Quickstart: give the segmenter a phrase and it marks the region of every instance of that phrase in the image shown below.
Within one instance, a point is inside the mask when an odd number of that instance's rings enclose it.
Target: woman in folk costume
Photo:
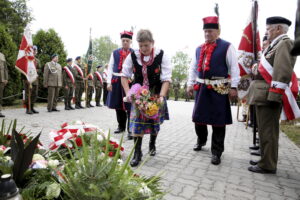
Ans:
[[[231,107],[230,109],[229,97],[232,99],[237,98],[237,92],[236,88],[239,81],[239,71],[237,59],[234,47],[228,42],[219,38],[220,31],[219,26],[219,18],[214,16],[212,17],[207,17],[203,19],[204,25],[203,29],[206,42],[197,48],[189,70],[188,92],[192,93],[194,87],[197,91],[195,98],[195,103],[193,113],[193,119],[197,136],[198,136],[197,143],[194,148],[195,151],[200,151],[202,147],[206,144],[208,134],[207,125],[212,125],[213,132],[212,135],[212,143],[211,147],[212,155],[211,163],[217,165],[221,163],[221,156],[224,150],[224,144],[226,125],[232,124]]]
[[[128,80],[133,74],[134,78],[132,84],[138,84],[149,87],[149,89],[153,95],[159,96],[160,102],[163,102],[163,106],[159,110],[157,117],[150,119],[145,117],[136,110],[133,103],[132,106],[130,116],[130,128],[133,133],[135,144],[136,142],[134,156],[131,162],[131,166],[137,166],[141,160],[142,156],[142,152],[141,150],[143,135],[146,134],[150,134],[149,152],[152,157],[156,154],[156,146],[155,146],[157,135],[160,129],[160,124],[162,124],[164,120],[168,120],[169,118],[167,110],[166,97],[171,80],[172,70],[171,61],[165,54],[163,50],[154,48],[154,42],[152,34],[149,30],[143,30],[143,29],[138,32],[137,37],[139,48],[130,54],[126,59],[123,65],[123,71],[122,84],[126,94],[127,99],[130,98]]]
[[[131,32],[125,31],[121,33],[122,48],[119,48],[113,51],[111,55],[108,67],[107,82],[107,86],[108,94],[106,104],[109,108],[116,110],[116,114],[118,123],[118,128],[113,132],[117,134],[125,131],[127,118],[128,118],[127,130],[128,130],[128,139],[132,139],[131,133],[128,129],[129,119],[130,113],[130,104],[123,102],[123,98],[125,94],[121,84],[121,79],[122,65],[128,55],[133,51],[130,47],[132,40],[133,33]]]

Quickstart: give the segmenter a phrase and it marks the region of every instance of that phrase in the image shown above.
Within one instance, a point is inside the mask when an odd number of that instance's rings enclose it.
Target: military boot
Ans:
[[[156,146],[155,146],[157,135],[152,135],[151,133],[150,137],[149,146],[149,152],[150,156],[155,156],[156,154]]]
[[[39,112],[38,111],[34,109],[34,104],[31,104],[31,109],[34,114],[38,114]]]
[[[64,101],[65,106],[65,110],[70,110],[69,105],[68,107],[68,102],[66,101]]]
[[[140,161],[141,161],[143,155],[142,152],[141,148],[142,144],[142,142],[143,138],[141,137],[134,137],[135,147],[134,157],[132,159],[130,163],[131,166],[133,167],[138,166]]]
[[[71,106],[71,100],[69,100],[68,103],[68,107],[72,110],[76,109],[75,108]]]
[[[30,108],[29,110],[29,105],[26,105],[26,114],[33,114],[32,110]]]

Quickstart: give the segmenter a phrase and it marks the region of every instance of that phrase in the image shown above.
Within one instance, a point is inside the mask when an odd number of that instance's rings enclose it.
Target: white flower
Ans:
[[[113,159],[109,158],[107,159],[108,163],[112,162],[112,160]]]
[[[57,160],[49,160],[48,162],[48,166],[51,168],[55,168],[59,165],[59,161]]]
[[[38,154],[34,154],[32,160],[34,161],[41,160],[45,160],[45,159],[42,155]]]
[[[97,140],[99,141],[103,141],[104,139],[102,135],[98,134],[97,135]]]
[[[6,156],[3,158],[7,161],[10,161],[11,159],[11,157],[10,156]]]
[[[46,195],[47,199],[51,199],[58,198],[60,194],[61,190],[60,185],[57,183],[53,183],[49,185],[48,184],[46,191]]]
[[[123,164],[123,160],[119,159],[118,159],[117,163],[119,163],[117,164],[121,166]]]
[[[142,186],[139,191],[141,194],[148,196],[150,196],[152,193],[151,189],[148,187],[147,186],[145,183],[140,184],[142,185]]]

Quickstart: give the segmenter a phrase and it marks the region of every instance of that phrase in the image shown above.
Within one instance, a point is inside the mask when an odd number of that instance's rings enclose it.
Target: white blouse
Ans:
[[[231,77],[231,87],[237,87],[240,79],[240,71],[239,69],[237,57],[235,49],[233,46],[234,45],[230,45],[227,51],[226,58],[226,63],[228,67],[229,72],[228,73]],[[196,54],[195,54],[192,59],[189,70],[188,82],[188,86],[190,86],[196,83],[197,74],[198,74],[197,70],[198,66],[198,61],[196,58]]]
[[[165,53],[165,51],[162,58],[161,69],[160,79],[163,83],[163,81],[167,81],[171,82],[172,72],[172,66],[171,61]],[[128,78],[132,77],[133,73],[133,62],[131,56],[131,54],[129,54],[123,64],[122,72],[123,76],[127,77]],[[137,48],[134,52],[137,58],[137,61],[139,65],[142,65],[141,61],[141,57],[140,53],[138,49]],[[160,49],[158,49],[154,48],[154,57],[155,57],[160,53]],[[144,59],[145,62],[149,61],[150,57],[151,56],[145,56]]]

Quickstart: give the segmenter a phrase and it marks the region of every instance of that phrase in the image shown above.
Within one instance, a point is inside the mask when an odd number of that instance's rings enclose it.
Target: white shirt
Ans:
[[[165,51],[162,58],[161,68],[161,72],[160,77],[161,82],[166,81],[167,81],[171,82],[172,72],[172,66],[171,61],[165,53]],[[122,72],[124,77],[131,78],[133,74],[133,64],[131,56],[131,53],[126,59],[123,64]],[[135,56],[136,54],[138,64],[142,66],[141,57],[139,50],[137,49],[138,50],[134,50]],[[155,57],[159,54],[161,50],[155,48],[154,51],[154,57]],[[145,62],[149,61],[150,57],[151,56],[145,56],[144,59]]]
[[[234,49],[233,45],[230,45],[227,51],[226,56],[226,63],[228,67],[228,74],[232,75],[231,76],[231,87],[237,87],[240,79],[240,73],[235,47]],[[194,85],[196,82],[197,75],[198,73],[197,68],[198,70],[198,61],[196,58],[196,54],[195,54],[192,59],[189,70],[188,81],[188,86]]]
[[[113,74],[114,60],[113,51],[110,57],[110,60],[108,65],[107,78],[107,84],[111,84],[112,74]]]

